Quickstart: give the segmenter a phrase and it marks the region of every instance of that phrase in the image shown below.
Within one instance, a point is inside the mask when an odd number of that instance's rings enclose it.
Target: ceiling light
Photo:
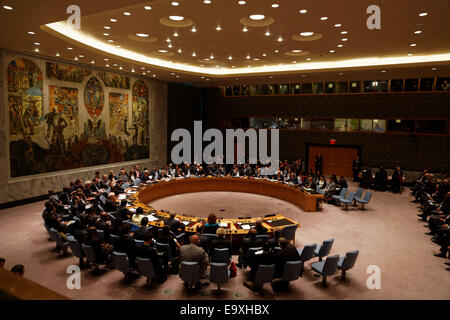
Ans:
[[[210,81],[209,77],[207,80],[206,78],[206,81]]]
[[[41,44],[39,42],[35,42],[34,45],[39,46]]]
[[[309,61],[313,60],[310,58],[305,59],[308,61]]]
[[[299,49],[293,49],[295,50],[291,50],[291,52],[295,53],[299,53],[303,51]]]
[[[173,47],[171,43],[169,43],[168,46],[168,48],[172,48]]]
[[[435,66],[433,69],[432,67],[432,71],[436,71],[437,69]]]
[[[170,43],[168,42],[171,42],[171,40],[172,39],[168,38],[167,37],[166,42]]]
[[[195,57],[196,55],[195,51],[194,53],[193,51],[192,56]]]
[[[409,45],[411,46],[412,47],[418,46],[414,43]]]
[[[257,58],[252,59],[255,61],[259,61],[261,59]]]
[[[237,4],[241,5],[245,5],[246,3],[247,2],[242,0],[237,2],[239,3]]]
[[[338,48],[342,48],[343,46],[344,45],[341,44],[337,45]]]
[[[59,57],[61,55],[58,53],[56,53],[56,56]]]
[[[118,21],[117,19],[112,19],[114,18],[110,19],[110,21],[114,23]]]
[[[33,35],[36,33],[32,31],[28,31],[28,34]]]
[[[324,21],[328,20],[328,17],[321,17],[320,20]]]
[[[314,34],[314,32],[303,32],[299,34],[302,36],[305,37],[313,36]]]
[[[217,32],[218,31],[221,31],[222,29],[220,26],[220,25],[216,27]]]
[[[113,43],[114,41],[110,39],[109,41],[108,39],[108,42]]]
[[[119,48],[122,46],[118,45],[115,47]]]
[[[265,57],[268,55],[265,53],[263,53],[262,56]]]
[[[244,32],[247,32],[248,30],[246,26],[243,26],[245,27],[241,30]]]
[[[272,34],[268,31],[266,31],[265,36],[269,36]]]
[[[343,38],[342,41],[345,42],[349,40],[347,38]]]
[[[176,78],[179,78],[181,76],[177,75],[176,74]]]
[[[130,71],[133,73],[136,71],[133,69]]]
[[[333,53],[335,52],[335,50],[331,50],[328,52]]]
[[[6,10],[13,10],[13,8],[9,6],[5,5],[2,7]]]
[[[195,32],[198,30],[194,27],[192,27],[191,32]]]
[[[177,2],[171,2],[171,5],[173,6],[177,6],[180,4]]]
[[[169,19],[175,21],[180,21],[184,20],[184,17],[182,16],[169,16]]]
[[[39,52],[39,49],[37,48],[34,49],[35,52]]]
[[[108,64],[106,64],[106,67],[110,67],[110,65]]]
[[[230,55],[228,58],[228,60],[232,60],[232,56]]]
[[[386,73],[386,70],[383,70],[380,72],[385,73]]]
[[[340,74],[339,72],[339,75],[343,75],[342,71]]]
[[[159,51],[158,49],[158,52],[162,53],[166,53],[169,51],[167,50],[160,49]]]
[[[426,12],[422,12],[424,13],[420,13],[419,16],[422,17],[426,16],[429,14]]]
[[[248,55],[247,54],[246,59],[251,59],[250,55]]]
[[[68,50],[73,50],[73,48],[71,47],[67,47]]]
[[[283,40],[284,39],[280,36],[277,40],[278,42],[282,42]]]
[[[118,65],[119,64],[114,63],[116,64],[114,64],[112,65],[117,67]]]
[[[144,38],[149,37],[149,35],[145,33],[137,33],[136,36]]]
[[[278,50],[274,50],[275,53],[278,53],[280,51]]]
[[[211,4],[211,0],[204,0],[203,2],[206,4]]]
[[[178,37],[179,35],[177,31],[175,31],[173,35],[174,37]]]
[[[121,70],[124,68],[121,66],[118,68]]]
[[[105,36],[109,36],[109,34],[107,33],[102,34]]]
[[[151,76],[156,77],[156,75],[154,74]]]
[[[95,64],[95,61],[93,60],[92,59],[91,64]]]
[[[123,14],[127,16],[130,16],[132,14],[129,12],[124,12]]]
[[[144,9],[146,10],[150,10],[153,9],[149,6],[145,6]]]
[[[74,60],[77,61],[78,61],[78,57],[75,57]]]
[[[80,54],[79,56],[80,58],[84,58],[84,55]]]
[[[301,14],[304,14],[308,12],[306,9],[303,9],[299,11]]]
[[[110,30],[112,28],[109,26],[104,26],[104,29]]]
[[[210,56],[210,59],[214,59],[214,55],[212,53]]]
[[[257,21],[263,20],[265,17],[264,15],[260,14],[252,14],[254,15],[250,15],[250,19]]]
[[[421,34],[423,32],[419,30],[418,30],[413,33],[417,34]]]
[[[413,56],[413,54],[411,53],[409,53],[408,56]]]
[[[182,49],[180,47],[178,50],[178,53],[182,53]]]
[[[342,24],[335,24],[334,27],[338,27],[336,28],[342,27]]]
[[[109,59],[108,58],[104,58],[104,61],[109,61]]]
[[[279,6],[279,4],[275,3],[271,5],[273,8],[278,8]]]
[[[145,67],[141,67],[141,70],[145,70]]]

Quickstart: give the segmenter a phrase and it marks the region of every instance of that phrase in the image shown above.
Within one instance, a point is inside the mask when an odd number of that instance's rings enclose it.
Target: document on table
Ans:
[[[243,228],[241,229],[248,230],[252,227],[251,226],[247,224],[244,224],[240,226]]]
[[[123,194],[119,194],[118,199],[118,200],[122,200],[126,199],[126,194],[122,193]]]
[[[160,220],[156,217],[152,215],[149,215],[148,218],[149,221],[157,221]]]
[[[228,226],[228,224],[226,223],[220,223],[219,226],[225,228],[229,227]]]
[[[187,226],[188,225],[191,223],[188,221],[182,221],[183,224]]]

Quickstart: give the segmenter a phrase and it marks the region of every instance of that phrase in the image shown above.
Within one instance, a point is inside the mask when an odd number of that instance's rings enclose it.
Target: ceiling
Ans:
[[[450,1],[446,0],[383,0],[310,1],[284,0],[209,0],[158,0],[145,2],[129,0],[111,1],[75,1],[81,10],[81,30],[76,30],[68,27],[65,21],[68,16],[66,9],[74,0],[40,0],[38,6],[31,0],[11,1],[0,1],[0,47],[17,51],[23,51],[53,59],[93,65],[121,72],[132,72],[153,78],[174,82],[188,82],[198,86],[212,86],[241,83],[296,82],[300,81],[374,79],[417,76],[450,76],[450,38],[447,33],[450,19]],[[372,3],[381,7],[381,30],[370,30],[366,27],[367,9]],[[313,36],[300,36],[304,32],[313,32]]]

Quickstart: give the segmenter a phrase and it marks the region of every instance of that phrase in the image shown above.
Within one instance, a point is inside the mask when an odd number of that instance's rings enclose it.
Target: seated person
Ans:
[[[249,265],[251,269],[249,275],[249,280],[243,282],[243,284],[253,290],[259,289],[259,285],[254,282],[259,265],[269,265],[275,263],[275,259],[269,244],[265,242],[262,252],[255,252],[250,258],[249,256],[250,261]]]
[[[203,231],[203,233],[210,234],[216,234],[217,229],[219,228],[219,224],[217,223],[217,219],[216,215],[212,213],[208,217],[207,222],[204,226]]]
[[[325,197],[326,201],[330,201],[335,193],[336,189],[336,184],[333,178],[334,177],[330,177],[329,182],[325,189],[324,188],[325,193]]]
[[[249,248],[258,247],[262,246],[263,242],[262,239],[258,239],[256,238],[257,232],[255,228],[251,228],[248,234],[248,238],[245,238],[243,242],[242,248],[240,250],[238,262],[239,260],[239,262],[237,266],[241,268],[244,264],[245,265],[249,264],[249,261],[247,261],[247,257],[248,251]]]
[[[173,211],[170,212],[170,217],[164,219],[164,224],[168,226],[173,233],[177,235],[185,231],[185,225],[175,218],[176,217],[176,213]]]
[[[148,233],[145,233],[143,238],[144,242],[143,245],[136,247],[135,252],[136,257],[138,257],[146,259],[150,259],[153,265],[153,268],[158,276],[161,272],[161,265],[156,251],[154,247],[153,246],[153,234],[150,232],[146,232]]]
[[[379,171],[375,174],[374,183],[375,190],[385,191],[387,187],[387,173],[382,165],[381,167],[380,165]]]
[[[337,187],[342,188],[340,189],[344,188],[348,188],[348,184],[345,178],[343,177],[345,176],[340,176],[339,181],[338,179]]]
[[[96,261],[99,262],[105,262],[107,258],[108,254],[112,252],[114,248],[112,246],[105,242],[103,242],[97,234],[97,228],[94,226],[90,226],[87,231],[87,235],[84,237],[83,242],[84,244],[92,247],[96,255]]]
[[[114,215],[116,218],[119,217],[123,219],[121,220],[129,220],[133,214],[132,213],[127,207],[127,201],[126,199],[122,199],[120,203],[120,207],[116,208],[114,211]],[[139,208],[136,209],[136,214],[141,214],[143,213],[143,209],[139,207]],[[106,207],[105,210],[107,210]]]
[[[226,239],[225,240],[226,232],[224,228],[218,228],[216,232],[219,238],[217,239],[212,239],[210,243],[209,252],[212,255],[214,249],[216,248],[220,249],[229,248],[231,254],[231,241]]]
[[[157,240],[158,243],[167,244],[169,244],[172,256],[177,258],[178,254],[178,249],[180,245],[175,238],[170,232],[170,230],[168,226],[164,226],[159,233]]]
[[[133,235],[134,239],[139,240],[144,240],[145,235],[149,232],[147,228],[148,223],[148,219],[149,218],[145,217],[141,219],[141,227],[140,227],[134,231]]]
[[[298,261],[300,258],[299,254],[296,248],[292,245],[283,237],[279,239],[279,244],[281,248],[282,249],[275,254],[274,255],[276,267],[275,270],[275,278],[279,278],[282,277],[283,272],[285,264],[288,261]]]
[[[202,248],[198,246],[199,236],[197,235],[192,235],[189,239],[191,244],[183,245],[180,249],[180,257],[181,255],[180,268],[183,261],[190,262],[198,262],[200,269],[200,277],[205,279],[206,275],[206,271],[209,263],[209,259],[207,254]]]
[[[268,229],[264,227],[262,223],[263,223],[263,219],[261,218],[257,218],[255,222],[255,228],[257,232],[257,235],[267,235],[267,233]]]
[[[127,254],[131,267],[135,267],[135,261],[136,247],[135,242],[133,238],[130,233],[132,227],[128,224],[123,224],[122,229],[122,233],[119,237],[119,238],[115,243],[114,247],[114,251]]]
[[[108,198],[105,203],[104,208],[106,211],[107,212],[115,212],[117,209],[116,200],[116,196],[114,192],[110,192],[108,195]]]

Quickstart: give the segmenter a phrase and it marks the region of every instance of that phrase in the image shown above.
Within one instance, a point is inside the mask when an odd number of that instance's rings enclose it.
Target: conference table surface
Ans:
[[[142,183],[137,187],[131,187],[126,190],[130,208],[133,212],[140,206],[144,211],[144,215],[133,215],[131,223],[139,225],[142,218],[147,217],[151,226],[164,227],[164,220],[170,217],[169,210],[154,210],[148,203],[164,197],[186,193],[212,191],[242,192],[263,195],[282,199],[302,208],[306,211],[316,211],[316,204],[318,199],[322,199],[324,196],[310,191],[298,188],[291,184],[276,182],[268,179],[224,177],[197,177],[195,178],[174,178],[163,181],[152,181],[148,183]],[[225,230],[227,235],[246,235],[249,229],[255,226],[257,217],[248,217],[236,219],[223,218],[219,217],[216,222]],[[290,225],[301,225],[297,222],[280,214],[272,214],[268,212],[266,216],[262,217],[264,226],[272,233]],[[175,218],[185,225],[185,232],[196,232],[197,228],[206,222],[206,217],[201,217],[176,214]]]

